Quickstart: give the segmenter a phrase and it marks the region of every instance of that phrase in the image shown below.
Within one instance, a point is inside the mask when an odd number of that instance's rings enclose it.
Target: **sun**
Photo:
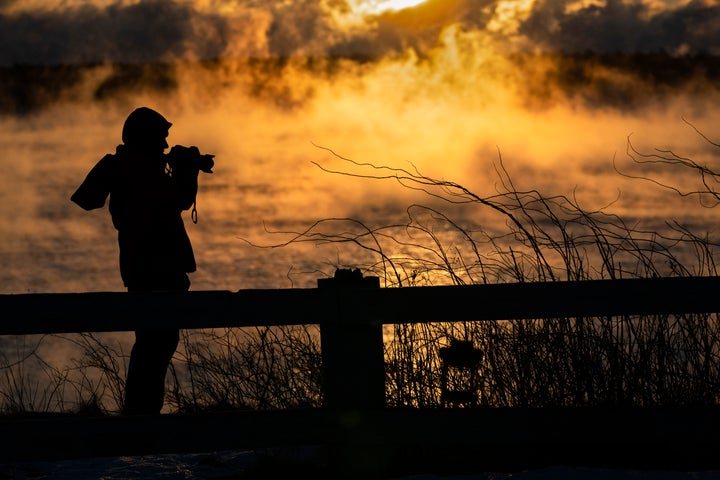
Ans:
[[[424,3],[425,0],[355,0],[351,2],[353,5],[353,10],[365,14],[380,14],[386,12],[398,11]]]

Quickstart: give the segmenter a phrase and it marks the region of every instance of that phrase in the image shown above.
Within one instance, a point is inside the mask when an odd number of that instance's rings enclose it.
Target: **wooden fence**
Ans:
[[[383,324],[665,314],[720,313],[720,277],[668,278],[428,287],[380,288],[373,277],[347,283],[336,279],[320,280],[318,288],[300,289],[187,292],[183,294],[104,293],[0,295],[0,335],[125,331],[146,327],[187,329],[312,324],[320,324],[323,365],[325,406],[319,409],[130,417],[117,416],[83,417],[51,414],[17,418],[0,418],[0,461],[47,460],[95,456],[214,451],[218,450],[305,445],[328,445],[330,464],[366,478],[417,470],[517,469],[535,465],[564,464],[660,468],[703,469],[720,467],[720,414],[715,406],[702,407],[533,409],[451,409],[421,410],[384,408]]]

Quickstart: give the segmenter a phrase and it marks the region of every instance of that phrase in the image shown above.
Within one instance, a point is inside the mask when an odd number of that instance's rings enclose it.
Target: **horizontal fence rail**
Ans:
[[[634,408],[525,409],[444,409],[424,411],[384,408],[383,324],[678,314],[710,314],[720,312],[720,277],[681,277],[669,278],[547,282],[457,286],[378,288],[377,282],[348,285],[341,282],[319,281],[319,288],[224,291],[193,291],[181,294],[121,292],[22,294],[0,295],[0,335],[127,331],[151,328],[188,329],[320,324],[323,376],[324,408],[301,411],[251,412],[140,417],[80,417],[46,416],[0,419],[0,435],[13,441],[0,450],[0,461],[75,458],[89,456],[193,452],[223,449],[318,443],[329,445],[335,467],[346,478],[382,478],[393,465],[407,473],[431,460],[440,462],[426,467],[440,471],[465,462],[467,468],[495,468],[512,469],[551,464],[687,468],[720,468],[720,408],[714,406],[642,409]]]
[[[124,292],[13,294],[0,295],[0,310],[3,314],[0,324],[0,335],[87,332],[129,331],[148,327],[188,329],[311,324],[359,319],[385,324],[498,320],[591,316],[711,313],[720,312],[720,277],[675,277],[669,278],[546,282],[453,286],[390,288],[330,288],[222,291],[193,291],[185,293],[130,293]]]

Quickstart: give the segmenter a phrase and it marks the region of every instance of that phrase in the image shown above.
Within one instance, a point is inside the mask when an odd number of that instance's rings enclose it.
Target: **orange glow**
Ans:
[[[519,27],[521,22],[530,12],[536,0],[500,0],[495,7],[495,14],[488,24],[488,30],[496,32],[501,32],[507,34],[516,32]]]
[[[357,0],[351,3],[351,4],[354,11],[364,14],[378,14],[386,12],[393,12],[416,6],[422,4],[426,0]]]
[[[628,134],[640,150],[670,149],[714,166],[720,159],[680,119],[685,117],[715,140],[720,112],[707,106],[720,104],[720,94],[697,79],[693,84],[654,94],[637,74],[597,63],[565,65],[559,56],[511,57],[490,31],[451,21],[465,14],[470,2],[430,0],[399,11],[388,8],[334,36],[316,38],[317,25],[310,22],[301,30],[301,15],[286,24],[290,32],[274,28],[272,12],[238,7],[223,33],[224,56],[215,63],[175,62],[168,88],[152,90],[159,83],[122,85],[122,70],[109,63],[86,68],[71,89],[31,115],[0,117],[0,148],[4,153],[3,205],[7,212],[0,226],[6,268],[0,278],[1,292],[122,290],[116,270],[115,234],[105,211],[79,212],[68,197],[96,160],[119,144],[122,121],[131,109],[142,104],[159,110],[173,123],[169,144],[195,145],[216,156],[215,174],[201,177],[198,225],[188,225],[201,269],[192,276],[195,289],[286,287],[289,267],[315,272],[318,264],[359,263],[353,251],[334,249],[325,257],[310,243],[298,247],[306,250],[257,250],[240,239],[248,239],[260,244],[277,243],[272,231],[302,230],[320,218],[352,217],[369,224],[395,223],[408,204],[433,200],[391,181],[377,181],[328,173],[317,166],[340,172],[354,168],[313,143],[359,162],[402,168],[462,184],[479,195],[493,195],[499,187],[495,165],[501,155],[519,190],[537,189],[549,194],[573,196],[590,211],[614,202],[612,211],[638,218],[671,215],[683,217],[681,199],[657,200],[666,193],[647,183],[625,181],[613,169],[613,160],[624,163]],[[530,0],[502,0],[483,12],[498,31],[505,31],[537,5]],[[285,47],[293,33],[298,39],[298,50],[287,50],[287,59],[275,60],[273,48]],[[323,42],[332,40],[340,53],[330,58],[323,56]],[[351,58],[356,45],[370,52],[360,62]],[[208,10],[217,3],[209,0],[200,2]],[[209,24],[192,24],[203,34]],[[577,5],[591,5],[595,0],[578,0]],[[280,35],[270,43],[268,31]],[[308,62],[307,53],[320,52]]]

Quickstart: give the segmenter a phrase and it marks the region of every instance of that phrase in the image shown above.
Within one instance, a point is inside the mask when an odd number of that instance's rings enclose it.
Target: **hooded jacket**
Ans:
[[[125,286],[129,288],[152,287],[153,282],[178,274],[196,271],[196,265],[193,250],[180,213],[193,205],[198,190],[197,169],[190,168],[176,169],[170,174],[167,170],[165,154],[152,155],[128,145],[118,145],[115,154],[107,154],[93,167],[70,199],[85,210],[102,208],[109,196],[109,209],[114,227],[117,229],[120,253],[120,270]]]

